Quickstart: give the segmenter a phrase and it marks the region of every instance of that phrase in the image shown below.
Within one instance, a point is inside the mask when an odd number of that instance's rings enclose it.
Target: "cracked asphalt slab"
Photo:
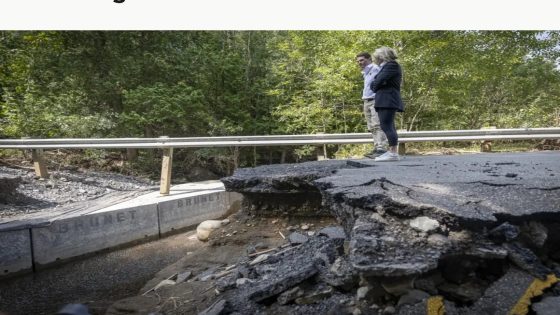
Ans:
[[[353,160],[348,163],[352,166],[361,166],[357,169],[339,169],[335,175],[320,178],[316,182],[326,195],[343,194],[348,203],[366,199],[387,198],[396,204],[409,205],[443,216],[450,216],[467,223],[471,222],[480,225],[495,224],[497,217],[522,220],[532,217],[544,218],[557,215],[560,210],[560,154],[556,152],[541,152],[535,153],[461,155],[455,156],[410,156],[401,161],[381,164],[370,160]]]

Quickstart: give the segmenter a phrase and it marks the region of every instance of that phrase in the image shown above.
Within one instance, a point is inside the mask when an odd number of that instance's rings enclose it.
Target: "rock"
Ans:
[[[509,242],[516,239],[520,232],[519,228],[507,222],[505,222],[490,231],[488,235],[491,239],[498,243]]]
[[[167,279],[162,281],[155,286],[154,291],[156,291],[162,287],[167,286],[175,285],[176,283],[175,281]]]
[[[405,295],[401,296],[397,304],[398,306],[407,304],[409,305],[413,305],[422,301],[425,299],[429,298],[430,296],[429,294],[423,291],[419,290],[412,290],[405,294]]]
[[[396,310],[393,306],[388,306],[383,310],[383,314],[388,314],[386,315],[393,314],[397,311]]]
[[[361,300],[365,299],[365,298],[367,294],[370,290],[371,289],[367,286],[359,287],[356,293],[356,298],[357,300]]]
[[[318,271],[313,263],[309,263],[292,269],[291,266],[284,266],[275,269],[276,273],[271,275],[271,277],[266,281],[262,281],[251,287],[251,291],[246,295],[248,299],[255,302],[259,302],[285,291],[285,288],[296,286],[303,281],[316,275]]]
[[[192,273],[191,271],[184,271],[186,272],[182,272],[177,275],[176,284],[181,283],[187,280],[191,277]]]
[[[330,238],[331,239],[342,239],[342,240],[346,239],[346,235],[343,228],[339,226],[330,226],[322,229],[318,231],[318,235],[324,235]]]
[[[540,248],[543,247],[548,237],[548,230],[542,223],[534,221],[530,221],[530,222],[523,224],[521,228],[521,233],[524,239],[526,239],[529,244],[530,245],[536,248]]]
[[[278,296],[277,300],[280,305],[284,305],[289,303],[302,296],[303,296],[304,292],[299,286],[297,286],[293,288],[282,293]]]
[[[400,296],[408,292],[413,289],[414,281],[414,277],[408,277],[393,277],[385,278],[380,281],[381,286],[389,293],[396,296]]]
[[[258,250],[263,250],[269,248],[269,246],[262,242],[258,242],[260,243],[255,244],[255,249]]]
[[[410,221],[409,225],[413,228],[417,230],[425,232],[429,232],[438,228],[440,225],[438,221],[430,218],[429,217],[421,216],[423,217],[418,217]]]
[[[224,226],[229,224],[230,222],[230,220],[229,219],[225,219],[221,221],[221,225]]]
[[[310,304],[318,302],[329,297],[333,294],[334,291],[332,287],[328,286],[324,288],[316,290],[309,294],[295,299],[295,303],[301,305]]]
[[[484,259],[503,259],[507,257],[507,251],[501,247],[495,245],[489,244],[478,244],[473,246],[464,252],[468,255]]]
[[[471,303],[476,301],[483,295],[485,287],[480,284],[473,282],[467,282],[459,285],[452,283],[445,283],[437,287],[439,290],[446,295],[452,296],[454,298],[464,303]]]
[[[531,308],[535,313],[537,315],[557,315],[560,309],[560,296],[551,296],[543,299],[542,301],[532,304]]]
[[[246,285],[247,284],[252,283],[254,282],[250,279],[246,278],[240,278],[236,280],[236,286],[238,287]]]
[[[207,281],[213,278],[216,268],[211,268],[197,275],[196,280],[201,281]]]
[[[348,260],[343,257],[338,257],[331,266],[329,271],[324,277],[324,281],[328,284],[332,286],[339,287],[344,290],[349,291],[357,285],[358,281],[358,277]]]
[[[258,256],[257,256],[254,260],[250,262],[250,265],[254,265],[264,261],[268,259],[269,255],[270,254],[262,254]]]
[[[224,310],[226,305],[226,301],[222,299],[220,299],[213,304],[209,307],[198,314],[199,315],[218,315],[222,314]]]
[[[450,244],[450,240],[445,236],[441,234],[431,234],[427,239],[428,243],[437,246],[447,246]]]
[[[239,277],[239,273],[237,272],[233,272],[221,278],[220,278],[215,282],[216,288],[218,291],[223,292],[229,289],[235,288],[237,284],[236,281]]]
[[[88,177],[84,179],[83,182],[83,183],[88,184],[95,184],[96,182],[95,178],[91,177]]]
[[[383,224],[388,224],[388,221],[384,218],[378,213],[374,213],[369,217],[373,220]]]
[[[302,226],[301,224],[301,229],[304,230],[308,230],[310,228],[308,224],[303,224]]]
[[[222,221],[216,220],[208,220],[200,223],[197,227],[197,238],[201,241],[207,241],[211,232],[221,227],[222,225]]]
[[[295,245],[302,244],[308,241],[309,238],[306,236],[297,232],[292,232],[288,237],[288,239],[291,245]]]

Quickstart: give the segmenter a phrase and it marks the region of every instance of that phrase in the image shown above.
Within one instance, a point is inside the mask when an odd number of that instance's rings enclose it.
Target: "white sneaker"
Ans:
[[[389,152],[389,151],[378,157],[376,157],[374,161],[378,162],[393,161],[397,161],[401,159],[397,153],[396,153]]]

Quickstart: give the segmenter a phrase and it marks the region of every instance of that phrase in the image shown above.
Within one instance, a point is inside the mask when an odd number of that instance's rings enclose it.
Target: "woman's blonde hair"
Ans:
[[[375,50],[373,57],[377,60],[375,61],[387,62],[396,60],[398,58],[397,53],[391,48],[383,46]]]

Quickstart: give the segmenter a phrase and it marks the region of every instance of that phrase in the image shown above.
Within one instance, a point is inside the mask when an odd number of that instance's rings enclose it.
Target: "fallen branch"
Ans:
[[[273,251],[277,250],[278,249],[282,247],[277,247],[275,248],[269,249],[258,252],[253,253],[248,255],[248,257],[252,257],[257,256],[261,254],[267,253]]]
[[[159,282],[158,283],[158,284],[142,294],[142,296],[145,295],[150,292],[154,290],[161,281]],[[169,277],[163,280],[163,281],[167,280],[171,280],[170,279],[177,276],[179,274],[175,273],[173,274]]]

